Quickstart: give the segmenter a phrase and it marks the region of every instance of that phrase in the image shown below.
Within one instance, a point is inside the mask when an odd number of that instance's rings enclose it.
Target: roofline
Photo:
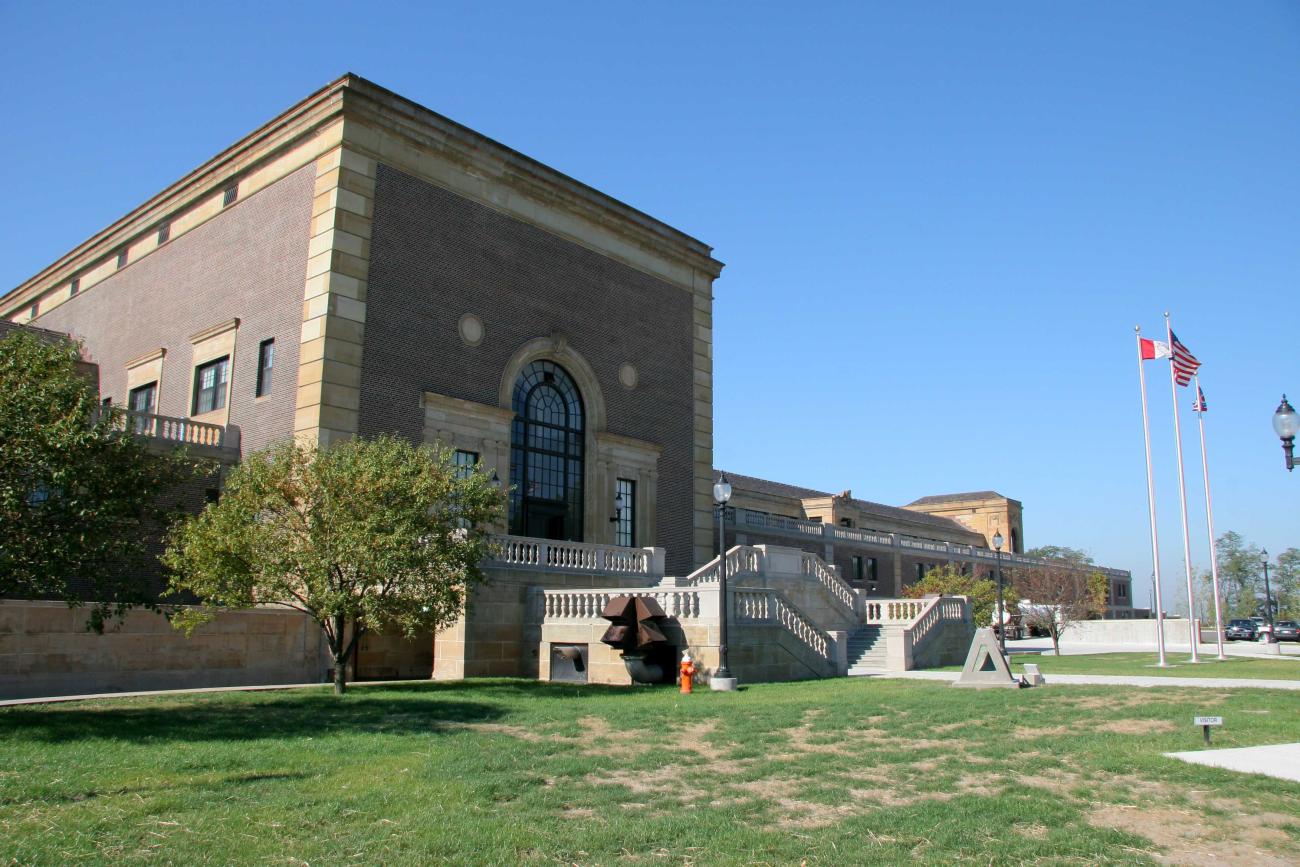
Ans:
[[[18,285],[0,295],[0,303],[11,313],[51,288],[73,278],[81,270],[142,233],[151,229],[156,223],[232,177],[269,160],[333,122],[345,119],[358,97],[378,105],[381,101],[402,106],[413,120],[430,122],[441,131],[450,132],[472,147],[490,150],[508,164],[577,192],[584,200],[622,220],[682,248],[710,263],[715,278],[724,264],[712,257],[712,247],[588,185],[354,73],[348,72],[307,96],[109,224]]]

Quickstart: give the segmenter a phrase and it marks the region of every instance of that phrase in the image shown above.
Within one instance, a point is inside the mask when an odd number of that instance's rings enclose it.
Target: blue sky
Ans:
[[[349,69],[537,158],[708,242],[728,265],[716,287],[716,460],[727,468],[897,505],[933,493],[991,488],[1024,501],[1026,542],[1084,547],[1104,563],[1133,569],[1140,589],[1151,565],[1132,325],[1159,333],[1168,308],[1180,337],[1203,359],[1217,529],[1233,529],[1276,552],[1299,541],[1300,474],[1286,475],[1269,417],[1284,389],[1300,397],[1296,283],[1300,270],[1300,4],[1274,3],[431,4],[157,4],[124,13],[105,4],[0,4],[0,47],[7,61],[0,146],[10,199],[0,218],[0,288],[8,289],[237,138]],[[1166,588],[1179,587],[1182,560],[1168,374],[1151,364],[1151,404]],[[1194,416],[1184,414],[1194,564],[1208,563]]]

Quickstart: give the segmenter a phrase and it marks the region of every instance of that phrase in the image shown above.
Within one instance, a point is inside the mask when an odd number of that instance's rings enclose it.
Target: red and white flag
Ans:
[[[1168,344],[1162,341],[1150,340],[1143,338],[1139,338],[1142,360],[1149,360],[1172,357],[1172,353]]]
[[[1170,331],[1170,336],[1172,344],[1172,363],[1176,382],[1181,386],[1187,386],[1201,364],[1178,338]]]

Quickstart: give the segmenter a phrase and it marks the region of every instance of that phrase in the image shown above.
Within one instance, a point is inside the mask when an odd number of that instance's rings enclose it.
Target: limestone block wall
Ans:
[[[187,638],[157,613],[136,609],[102,635],[86,631],[86,609],[72,609],[60,602],[0,600],[0,699],[160,689],[323,682],[330,662],[318,627],[307,616],[280,608],[225,612]]]

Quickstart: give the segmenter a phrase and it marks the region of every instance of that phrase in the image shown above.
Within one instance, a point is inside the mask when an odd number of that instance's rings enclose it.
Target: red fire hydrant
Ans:
[[[696,669],[690,657],[688,652],[684,651],[682,660],[679,667],[679,674],[680,692],[683,694],[692,694],[693,679]]]

